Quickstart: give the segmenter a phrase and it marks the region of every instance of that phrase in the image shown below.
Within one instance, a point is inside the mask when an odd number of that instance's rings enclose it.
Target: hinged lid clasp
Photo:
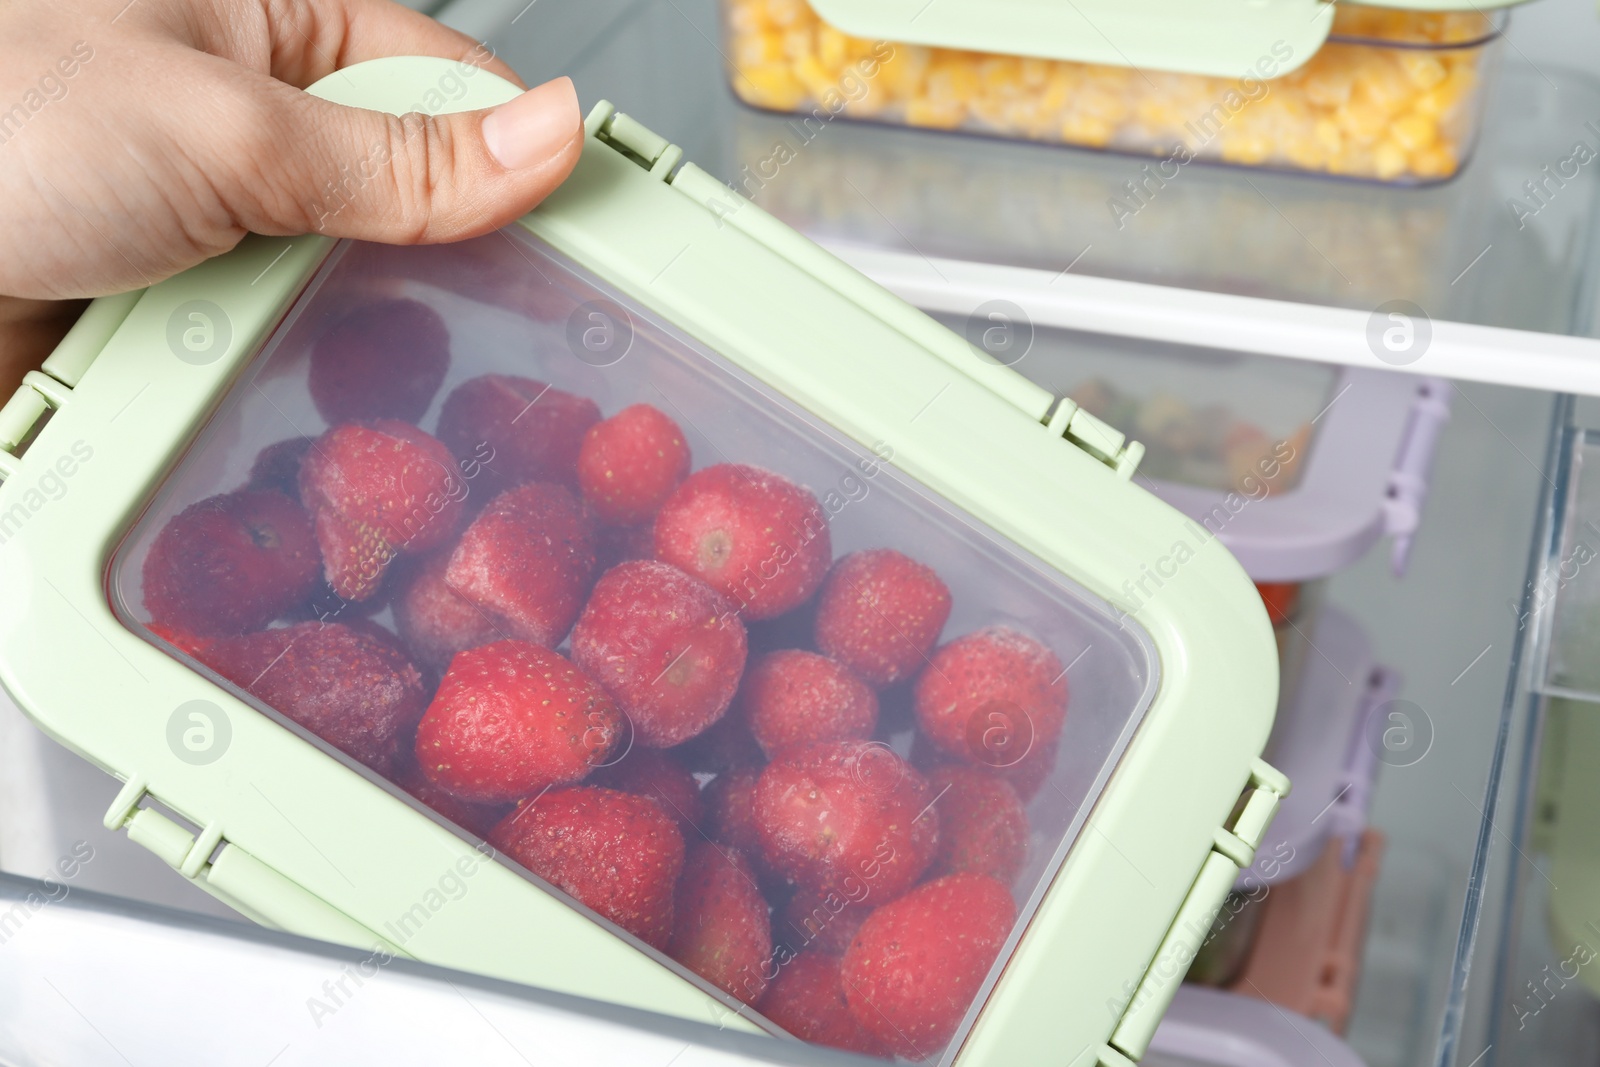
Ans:
[[[587,133],[637,163],[654,177],[668,182],[673,171],[683,159],[683,151],[626,114],[621,113],[608,101],[599,101],[584,120]]]
[[[1101,462],[1115,470],[1123,480],[1130,480],[1146,450],[1140,442],[1127,440],[1125,435],[1082,408],[1069,397],[1061,397],[1046,417],[1046,426],[1054,433],[1065,438]]]

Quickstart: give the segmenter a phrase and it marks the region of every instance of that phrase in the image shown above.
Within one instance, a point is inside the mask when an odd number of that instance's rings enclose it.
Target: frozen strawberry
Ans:
[[[844,956],[840,977],[855,1021],[901,1056],[919,1061],[937,1052],[950,1040],[983,983],[1015,921],[1016,909],[1007,887],[990,877],[964,872],[934,880],[881,907],[869,916]]]
[[[388,778],[404,767],[406,752],[428,699],[419,671],[399,650],[393,637],[381,638],[372,623],[355,626],[309,622],[216,642],[203,660],[222,676],[355,759]]]
[[[654,799],[679,825],[686,838],[692,841],[702,837],[699,828],[704,821],[704,805],[698,784],[692,774],[671,753],[641,747],[630,750],[625,756],[597,769],[589,780],[593,784]]]
[[[302,506],[279,492],[244,490],[203,499],[174,516],[155,538],[142,569],[144,605],[155,623],[199,636],[227,636],[259,629],[307,597],[315,586],[321,563],[311,523]]]
[[[257,456],[252,465],[245,488],[255,490],[276,490],[299,501],[299,471],[305,457],[316,440],[310,437],[296,437],[277,442],[264,448]]]
[[[863,881],[854,898],[837,891],[798,890],[780,910],[773,931],[774,939],[797,949],[814,950],[838,956],[846,950],[862,924],[875,907],[870,885]]]
[[[1263,583],[1257,582],[1256,587],[1263,600],[1271,622],[1275,626],[1282,626],[1297,613],[1301,583]]]
[[[674,821],[654,802],[644,797],[591,786],[556,789],[522,803],[492,831],[489,841],[524,867],[653,947],[666,949],[673,927],[675,888],[684,865],[685,843]]]
[[[436,671],[444,670],[456,652],[477,647],[508,636],[499,629],[488,612],[456,593],[444,579],[450,556],[445,553],[429,557],[408,574],[394,601],[394,615],[397,628],[420,663]]]
[[[176,649],[204,663],[213,643],[212,639],[200,637],[196,635],[157,623],[148,623],[147,628],[151,633]]]
[[[888,1047],[859,1025],[848,1007],[841,978],[841,961],[838,956],[818,951],[804,951],[790,959],[783,960],[759,1005],[761,1013],[785,1031],[803,1040],[835,1048],[876,1056],[888,1056]]]
[[[489,803],[527,797],[553,785],[577,782],[605,758],[622,733],[621,717],[612,701],[595,682],[558,653],[526,641],[503,640],[456,654],[422,720],[416,738],[416,757],[425,778],[463,799]]]
[[[623,562],[633,560],[654,558],[653,526],[648,524],[638,526],[624,527],[600,525],[596,528],[595,535],[597,561],[597,570],[602,573]]]
[[[511,806],[504,804],[479,804],[460,799],[424,777],[413,761],[396,777],[396,783],[414,798],[445,819],[482,838],[486,838],[491,831],[509,812]]]
[[[477,455],[484,467],[474,488],[491,496],[509,488],[529,482],[557,482],[571,489],[577,488],[577,457],[586,431],[601,418],[595,402],[529,378],[488,374],[468,381],[452,391],[441,409],[437,435],[460,460]]]
[[[1020,757],[1016,763],[1008,766],[985,765],[981,768],[1010,784],[1024,806],[1031,801],[1055,768],[1061,741],[1059,737],[1054,741],[1043,745],[1035,745],[1025,751],[1013,748],[1011,753]],[[920,731],[913,736],[910,756],[911,762],[928,776],[937,769],[953,762],[966,763],[951,756],[935,746]]]
[[[754,793],[762,769],[757,766],[748,766],[719,774],[705,789],[706,816],[705,828],[711,839],[738,848],[753,860],[758,860],[762,853],[761,837],[754,818]]]
[[[657,557],[698,577],[730,599],[747,619],[765,619],[785,613],[808,599],[824,579],[831,557],[831,540],[825,515],[812,492],[775,473],[752,466],[724,463],[696,471],[669,496],[657,515],[654,534]]]
[[[932,807],[933,793],[923,777],[885,745],[871,741],[820,742],[786,750],[762,771],[754,792],[754,817],[765,857],[774,869],[804,889],[856,895],[864,883],[876,900],[890,900],[906,891],[930,865],[938,847],[939,815]]]
[[[421,553],[440,546],[451,538],[458,527],[467,488],[456,469],[455,460],[439,442],[407,423],[382,419],[369,425],[344,424],[327,431],[312,447],[300,470],[300,497],[313,514],[328,581],[337,594],[351,600],[368,600],[377,590],[386,567],[399,552]]]
[[[1060,734],[1068,700],[1066,675],[1056,654],[1034,639],[1005,627],[994,627],[955,639],[938,649],[915,682],[914,702],[919,728],[940,750],[965,760],[994,767],[1015,766],[1035,747],[1050,746]]]
[[[316,340],[310,357],[309,390],[318,411],[329,424],[387,419],[414,423],[421,419],[444,380],[450,364],[449,333],[441,316],[426,305],[410,299],[387,299],[359,306],[347,312]]]
[[[594,577],[595,555],[591,522],[571,493],[555,483],[530,483],[500,494],[468,527],[450,557],[444,579],[457,594],[483,610],[499,632],[552,647],[562,642],[578,615]]]
[[[690,471],[690,451],[676,422],[650,404],[635,404],[590,427],[584,437],[577,459],[577,478],[583,497],[603,522],[621,526],[635,525],[651,520],[670,493],[683,481]]]
[[[700,841],[688,847],[675,905],[675,923],[668,951],[673,958],[715,986],[746,1003],[754,1004],[766,989],[765,971],[773,950],[768,907],[748,862],[737,849]]]
[[[1013,786],[989,770],[968,766],[948,764],[932,770],[927,777],[937,798],[936,807],[940,814],[940,847],[929,873],[939,875],[968,871],[988,875],[1008,885],[1020,871],[1027,852],[1029,828],[1025,810]]]
[[[670,747],[695,736],[722,717],[732,701],[745,665],[747,646],[743,624],[710,587],[673,566],[655,561],[630,561],[608,571],[596,585],[572,633],[573,659],[602,683],[631,720],[637,743],[648,747]]]
[[[878,700],[872,689],[840,663],[819,654],[796,649],[773,652],[756,661],[746,674],[738,700],[754,737],[769,757],[790,746],[819,741],[857,740],[871,738],[878,719]]]
[[[892,549],[874,549],[846,555],[833,566],[819,596],[815,628],[816,647],[854,670],[873,685],[883,688],[910,677],[923,667],[951,612],[950,590],[932,569]]]

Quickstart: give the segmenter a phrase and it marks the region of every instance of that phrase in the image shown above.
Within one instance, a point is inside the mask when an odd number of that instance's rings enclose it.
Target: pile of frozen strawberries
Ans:
[[[952,596],[938,573],[888,545],[834,558],[826,514],[813,493],[778,472],[725,461],[694,468],[685,435],[668,410],[637,403],[605,417],[593,401],[530,379],[496,374],[466,380],[445,398],[432,434],[417,425],[441,390],[451,361],[448,331],[436,312],[416,300],[386,299],[350,310],[321,334],[309,353],[309,391],[329,430],[266,447],[241,488],[188,505],[151,542],[143,568],[143,596],[153,631],[610,921],[800,1037],[861,1052],[925,1059],[953,1037],[1013,927],[1031,835],[1024,805],[1053,770],[1068,697],[1060,659],[1031,636],[1000,626],[941,640]]]

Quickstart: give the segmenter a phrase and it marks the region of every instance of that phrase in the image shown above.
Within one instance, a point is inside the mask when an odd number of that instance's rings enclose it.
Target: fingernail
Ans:
[[[570,141],[582,125],[577,96],[571,78],[560,77],[533,88],[491,112],[482,122],[482,136],[491,155],[507,169],[520,169],[547,159]]]

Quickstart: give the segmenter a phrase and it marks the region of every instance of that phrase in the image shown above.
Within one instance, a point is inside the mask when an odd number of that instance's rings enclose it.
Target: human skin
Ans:
[[[523,84],[486,46],[389,0],[11,0],[0,4],[0,405],[54,346],[90,297],[142,288],[234,247],[247,232],[288,236],[308,232],[395,244],[448,242],[490,232],[533,208],[569,174],[582,149],[582,119],[570,80],[558,77],[491,111],[399,117],[336,105],[308,95],[303,88],[351,63],[391,55],[427,55],[457,60]],[[364,179],[330,202],[329,185],[359,167]]]

